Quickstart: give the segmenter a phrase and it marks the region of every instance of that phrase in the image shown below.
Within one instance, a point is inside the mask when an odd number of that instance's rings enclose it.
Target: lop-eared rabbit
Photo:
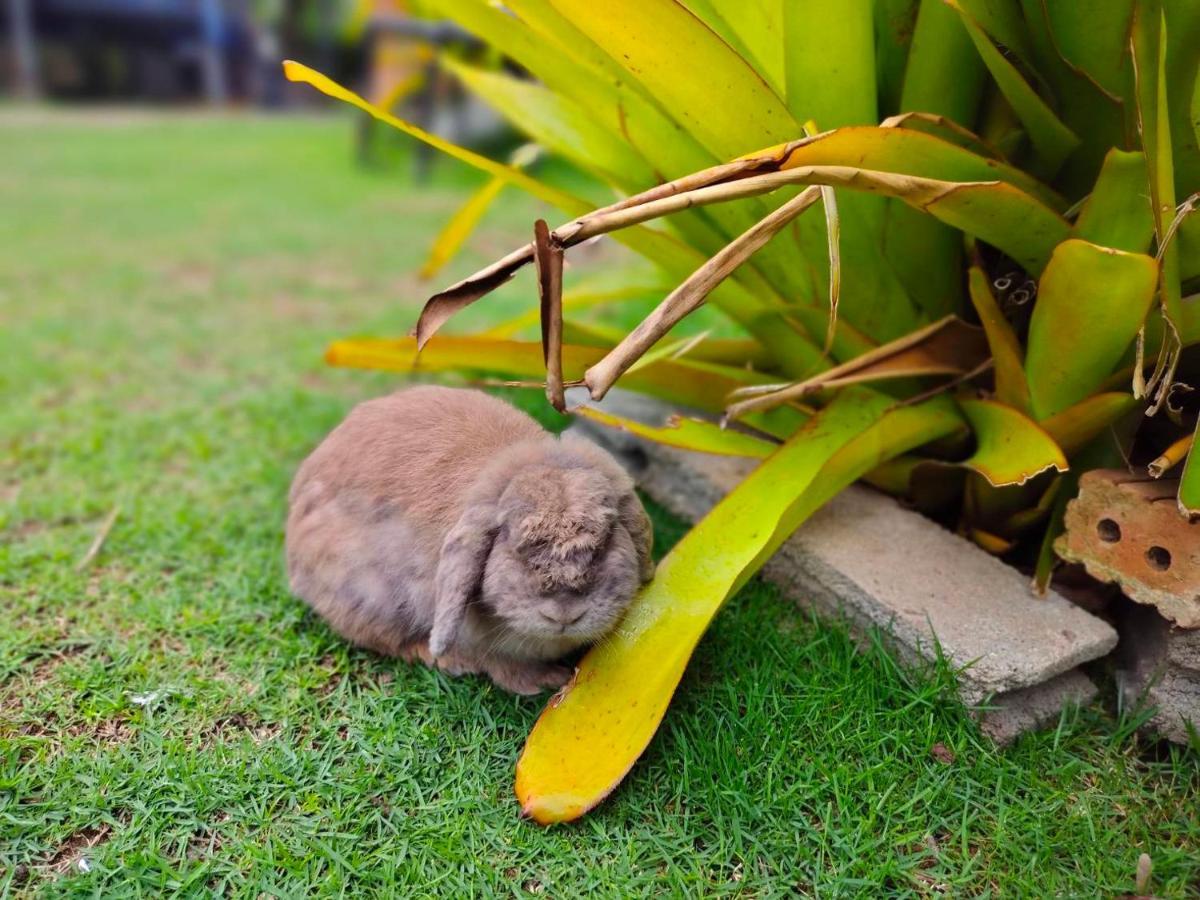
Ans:
[[[421,385],[357,405],[302,464],[290,490],[286,545],[291,588],[348,640],[381,653],[436,666],[452,674],[484,673],[503,689],[524,694],[563,686],[573,671],[558,660],[613,630],[640,585],[652,576],[650,523],[627,474],[605,451],[579,438],[552,436],[528,416],[491,395],[472,390]]]

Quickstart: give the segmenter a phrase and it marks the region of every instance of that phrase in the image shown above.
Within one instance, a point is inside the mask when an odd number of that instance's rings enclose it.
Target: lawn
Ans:
[[[757,581],[731,601],[699,648],[660,733],[616,795],[581,823],[545,830],[519,819],[511,788],[514,760],[542,703],[349,649],[287,593],[280,554],[285,495],[293,467],[353,403],[397,385],[384,374],[325,370],[320,351],[335,335],[406,332],[426,289],[412,277],[436,229],[476,182],[448,164],[417,188],[403,159],[367,170],[353,164],[349,120],[228,118],[30,116],[0,111],[0,386],[0,894],[117,895],[216,892],[248,897],[373,892],[391,896],[924,895],[1110,896],[1132,891],[1139,853],[1152,855],[1158,896],[1200,892],[1200,761],[1194,753],[1136,737],[1137,715],[1106,698],[1002,752],[988,745],[953,699],[951,674],[903,670],[875,643],[861,652],[842,628],[814,622]],[[508,249],[545,210],[512,194],[489,216],[455,273]],[[522,279],[470,314],[476,324],[533,302],[531,285]],[[681,533],[681,525],[654,509],[659,552]],[[113,509],[116,523],[90,566],[76,568]],[[555,426],[538,392],[508,394]]]

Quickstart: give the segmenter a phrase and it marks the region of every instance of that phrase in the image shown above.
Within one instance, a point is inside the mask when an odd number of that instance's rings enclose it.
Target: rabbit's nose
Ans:
[[[565,628],[578,622],[586,614],[586,609],[564,608],[558,605],[544,607],[540,611],[541,615],[548,621],[561,626]]]

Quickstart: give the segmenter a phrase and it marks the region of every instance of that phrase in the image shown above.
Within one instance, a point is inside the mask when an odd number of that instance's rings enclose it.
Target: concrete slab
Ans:
[[[763,575],[800,603],[828,616],[844,617],[859,628],[878,626],[888,633],[901,656],[931,659],[939,650],[960,673],[960,689],[966,704],[995,706],[993,735],[1002,742],[1057,715],[1065,701],[1086,702],[1096,689],[1076,667],[1111,652],[1118,634],[1106,623],[1053,593],[1042,599],[1032,594],[1026,577],[969,542],[869,488],[852,486],[812,517],[766,565]],[[678,516],[694,521],[706,513],[754,467],[756,461],[694,453],[665,447],[581,420],[575,427],[623,459],[648,494]],[[659,405],[623,394],[604,403],[605,410],[658,425],[666,416]]]

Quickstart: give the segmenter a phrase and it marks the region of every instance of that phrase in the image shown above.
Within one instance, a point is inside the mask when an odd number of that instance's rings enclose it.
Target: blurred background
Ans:
[[[414,88],[431,61],[430,46],[471,40],[450,26],[417,18],[420,10],[407,0],[3,0],[0,22],[0,69],[6,89],[18,98],[63,101],[233,104],[273,108],[307,102],[307,92],[287,93],[279,68],[281,57],[304,59],[336,78],[354,81],[369,74],[373,98],[382,99],[402,82]]]
[[[272,110],[304,108],[320,102],[309,88],[289,88],[278,65],[284,57],[302,60],[341,82],[354,84],[365,96],[390,108],[404,105],[418,124],[466,138],[494,133],[497,120],[469,101],[435,66],[438,51],[478,58],[487,54],[474,38],[451,24],[422,16],[419,3],[412,0],[0,0],[0,86],[10,99],[98,105],[129,104]]]

